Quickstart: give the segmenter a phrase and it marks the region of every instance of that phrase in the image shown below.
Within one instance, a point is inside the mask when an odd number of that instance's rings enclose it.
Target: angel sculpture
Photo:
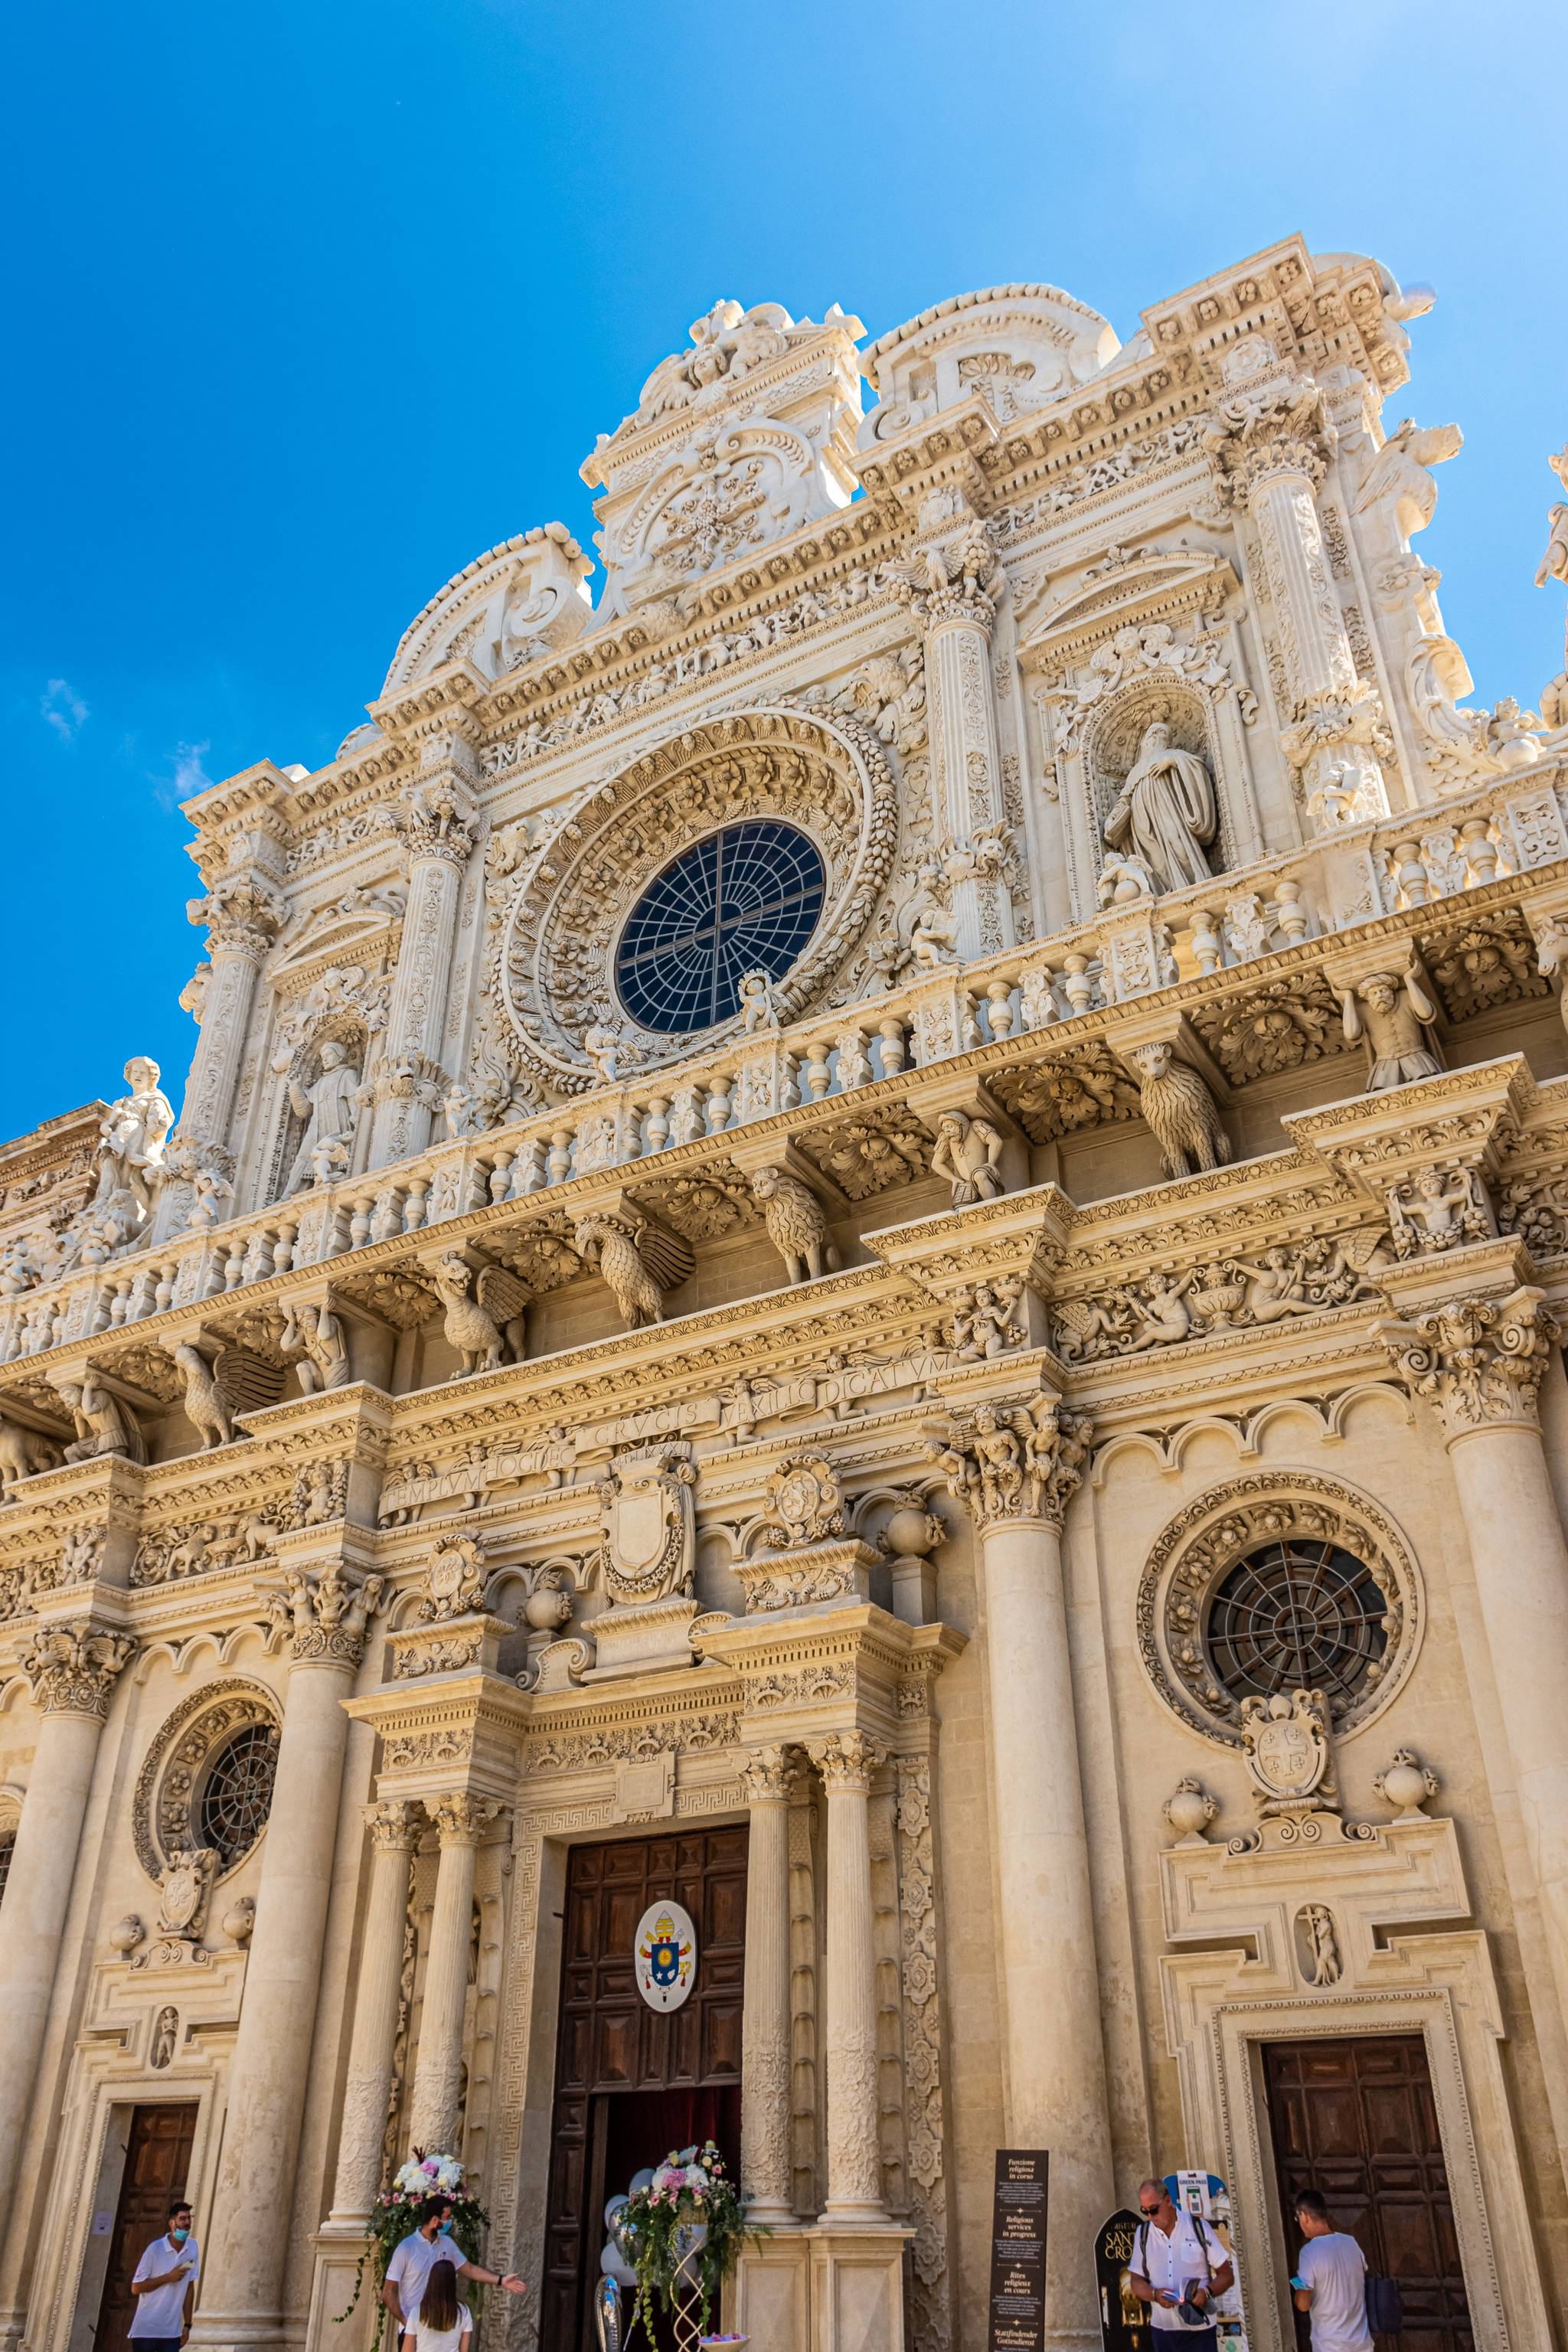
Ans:
[[[476,1275],[465,1258],[454,1250],[438,1258],[429,1271],[445,1312],[445,1336],[461,1358],[460,1368],[450,1376],[455,1379],[498,1368],[506,1360],[521,1361],[525,1349],[525,1316],[530,1294],[519,1278],[504,1267],[487,1264]]]
[[[1544,586],[1550,578],[1568,586],[1568,505],[1559,502],[1551,509],[1548,544],[1535,576],[1535,586]],[[1568,491],[1568,444],[1563,451],[1550,457],[1547,462]]]
[[[1178,1283],[1170,1276],[1157,1270],[1148,1277],[1145,1300],[1128,1293],[1128,1303],[1142,1325],[1128,1344],[1128,1352],[1138,1352],[1153,1346],[1180,1344],[1191,1335],[1193,1317],[1184,1300],[1198,1278],[1195,1272],[1190,1273]]]
[[[738,998],[745,1032],[749,1036],[758,1031],[777,1032],[781,1024],[778,990],[771,974],[760,968],[746,971],[738,982]]]

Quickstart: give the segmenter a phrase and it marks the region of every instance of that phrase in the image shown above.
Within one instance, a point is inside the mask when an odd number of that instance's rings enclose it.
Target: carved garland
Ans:
[[[777,989],[781,1019],[795,1020],[819,995],[868,925],[889,878],[898,842],[898,802],[890,763],[873,735],[857,720],[770,709],[732,715],[688,731],[607,782],[567,821],[526,870],[505,921],[488,984],[535,1080],[553,1094],[579,1094],[600,1081],[581,1041],[588,1027],[611,1026],[630,1038],[632,1058],[647,1067],[689,1055],[691,1042],[645,1032],[625,1013],[614,993],[612,972],[616,936],[637,894],[671,856],[739,816],[779,816],[808,831],[823,856],[828,877],[825,909],[807,951]],[[710,1033],[714,1044],[742,1032],[739,1018]]]
[[[1419,1647],[1424,1621],[1420,1582],[1411,1549],[1398,1528],[1375,1501],[1347,1485],[1309,1473],[1263,1471],[1231,1480],[1191,1502],[1163,1531],[1152,1547],[1137,1591],[1136,1622],[1139,1654],[1157,1694],[1184,1725],[1224,1745],[1239,1748],[1239,1703],[1219,1684],[1209,1664],[1205,1640],[1209,1598],[1238,1559],[1259,1545],[1295,1537],[1338,1545],[1366,1563],[1388,1602],[1387,1648],[1378,1668],[1334,1727],[1337,1737],[1362,1728],[1382,1712],[1408,1674]]]
[[[207,1686],[185,1698],[167,1717],[154,1737],[138,1776],[132,1803],[132,1837],[138,1858],[148,1877],[156,1881],[175,1854],[198,1845],[195,1812],[205,1765],[235,1732],[254,1725],[281,1726],[277,1696],[263,1684],[245,1677]]]

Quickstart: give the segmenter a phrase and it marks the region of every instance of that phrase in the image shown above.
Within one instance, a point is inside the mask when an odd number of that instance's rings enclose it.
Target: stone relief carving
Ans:
[[[1303,1977],[1315,1989],[1328,1989],[1339,1983],[1343,1969],[1332,1913],[1327,1905],[1313,1903],[1304,1906],[1297,1916],[1302,1948]]]
[[[495,1369],[506,1361],[521,1361],[525,1352],[525,1319],[529,1293],[517,1276],[503,1267],[489,1264],[476,1272],[459,1252],[443,1253],[426,1269],[444,1311],[444,1334],[461,1360],[453,1380]]]
[[[1242,1750],[1253,1784],[1254,1800],[1263,1819],[1292,1819],[1312,1811],[1334,1809],[1337,1800],[1330,1743],[1327,1704],[1321,1693],[1298,1688],[1264,1696],[1253,1695],[1241,1700],[1237,1718]]]
[[[1379,1297],[1373,1276],[1394,1257],[1386,1235],[1370,1229],[1332,1239],[1316,1238],[1300,1244],[1270,1244],[1255,1262],[1227,1255],[1205,1262],[1181,1276],[1157,1268],[1139,1282],[1085,1297],[1058,1297],[1052,1307],[1055,1343],[1065,1362],[1090,1361],[1274,1324]]]
[[[1039,1518],[1059,1528],[1068,1502],[1081,1480],[1089,1454],[1092,1425],[1087,1415],[1063,1410],[1051,1399],[1039,1393],[1018,1403],[984,1403],[953,1417],[949,1442],[928,1441],[927,1456],[937,1464],[954,1499],[965,1503],[982,1529],[998,1519]]]
[[[579,1252],[588,1263],[595,1262],[627,1329],[634,1330],[664,1320],[664,1291],[676,1287],[693,1272],[694,1259],[686,1241],[629,1208],[617,1212],[595,1212],[576,1220],[574,1237]]]
[[[1560,1343],[1561,1332],[1539,1289],[1523,1286],[1506,1297],[1460,1297],[1407,1321],[1389,1320],[1376,1326],[1377,1334],[1415,1395],[1433,1405],[1447,1435],[1494,1423],[1536,1422],[1540,1387],[1552,1347]]]
[[[1479,1176],[1474,1170],[1447,1171],[1430,1167],[1389,1187],[1386,1195],[1393,1248],[1400,1260],[1441,1253],[1468,1242],[1487,1238],[1495,1229],[1490,1206]]]
[[[443,1538],[435,1545],[421,1582],[417,1615],[421,1622],[441,1622],[473,1612],[481,1605],[489,1571],[484,1548],[476,1537],[453,1535]]]
[[[1160,1149],[1165,1176],[1178,1179],[1229,1160],[1232,1151],[1207,1084],[1196,1071],[1176,1059],[1173,1042],[1154,1040],[1125,1049],[1121,1055],[1139,1085],[1139,1105]]]
[[[89,1369],[79,1382],[61,1381],[57,1390],[72,1416],[76,1435],[65,1450],[64,1458],[68,1463],[96,1459],[105,1455],[120,1455],[140,1464],[146,1461],[145,1445],[132,1409],[115,1397]]]
[[[284,1569],[282,1589],[271,1594],[268,1607],[274,1632],[289,1640],[295,1662],[323,1660],[356,1667],[361,1661],[370,1621],[383,1610],[387,1597],[387,1580],[376,1571],[353,1580],[336,1560],[314,1575],[294,1568]]]
[[[92,1619],[85,1618],[38,1629],[21,1656],[21,1667],[31,1686],[34,1704],[43,1713],[70,1713],[105,1719],[115,1680],[138,1646],[132,1636],[96,1627]]]
[[[286,1196],[310,1185],[328,1183],[348,1171],[361,1103],[361,1070],[350,1062],[346,1045],[330,1037],[320,1046],[318,1076],[307,1086],[290,1079],[287,1094],[294,1116],[305,1124],[283,1187]]]
[[[1000,1196],[1006,1188],[1000,1170],[1005,1140],[992,1121],[957,1110],[943,1111],[936,1121],[937,1139],[931,1160],[931,1173],[945,1178],[951,1187],[951,1205],[955,1209]]]
[[[293,1362],[301,1394],[319,1393],[347,1383],[351,1376],[350,1362],[342,1319],[335,1311],[330,1290],[321,1302],[289,1303],[278,1344],[284,1360]]]
[[[751,1172],[752,1195],[762,1206],[767,1236],[784,1262],[787,1283],[793,1286],[819,1278],[838,1265],[837,1252],[828,1241],[826,1221],[822,1206],[810,1188],[783,1167],[763,1166]]]
[[[1154,1540],[1139,1581],[1136,1604],[1137,1642],[1143,1666],[1159,1696],[1185,1725],[1230,1748],[1240,1745],[1241,1703],[1218,1681],[1206,1653],[1205,1630],[1210,1597],[1238,1559],[1260,1546],[1297,1538],[1342,1549],[1368,1566],[1386,1603],[1384,1649],[1354,1695],[1333,1694],[1327,1717],[1341,1733],[1371,1719],[1399,1688],[1419,1644],[1424,1618],[1415,1563],[1398,1528],[1379,1505],[1346,1486],[1309,1472],[1258,1472],[1228,1480],[1184,1507]]]
[[[913,2245],[913,2324],[916,2352],[942,2352],[952,2339],[945,2282],[948,2266],[947,2200],[943,2174],[945,2130],[942,2056],[942,2025],[939,1979],[929,1759],[922,1756],[895,1759],[904,2055],[904,2136],[915,2231]]]
[[[802,1452],[785,1454],[768,1477],[763,1506],[765,1516],[758,1530],[758,1542],[772,1550],[792,1549],[843,1537],[848,1532],[848,1520],[839,1479],[830,1461],[820,1453]]]
[[[1026,1286],[1022,1276],[1004,1276],[972,1286],[953,1296],[945,1332],[952,1357],[961,1362],[993,1360],[1026,1344],[1028,1334],[1016,1314]]]

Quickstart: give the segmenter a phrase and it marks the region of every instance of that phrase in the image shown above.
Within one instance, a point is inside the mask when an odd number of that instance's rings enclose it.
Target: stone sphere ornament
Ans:
[[[1399,1749],[1391,1764],[1374,1778],[1373,1787],[1380,1799],[1395,1808],[1395,1819],[1405,1821],[1424,1818],[1423,1809],[1426,1802],[1439,1792],[1440,1784],[1435,1772],[1421,1764],[1414,1751]]]
[[[890,1550],[901,1557],[924,1558],[942,1541],[944,1530],[940,1519],[916,1502],[900,1503],[890,1517],[884,1530],[884,1539]]]
[[[1164,1804],[1163,1812],[1168,1825],[1176,1834],[1178,1843],[1184,1846],[1206,1843],[1205,1831],[1218,1811],[1215,1801],[1196,1780],[1189,1777],[1183,1780]]]

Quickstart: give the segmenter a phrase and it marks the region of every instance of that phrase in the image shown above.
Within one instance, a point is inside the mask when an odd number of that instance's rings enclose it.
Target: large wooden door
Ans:
[[[137,2105],[132,2111],[129,2140],[95,2336],[95,2352],[125,2352],[133,2308],[131,2282],[144,2247],[166,2230],[169,2205],[176,2196],[187,2195],[187,2176],[197,2116],[196,2104],[155,2103]]]
[[[742,2006],[748,1830],[744,1825],[575,1848],[570,1854],[563,1920],[563,1972],[542,2304],[542,2342],[558,2352],[595,2343],[588,2316],[606,2195],[626,2187],[630,2170],[661,2160],[670,2147],[714,2137],[731,2168],[738,2166]],[[695,1989],[681,2008],[667,2014],[652,2011],[637,1993],[634,1969],[634,1933],[648,1905],[670,1896],[684,1906],[698,1927],[699,1966]]]
[[[1357,2238],[1371,2270],[1396,2279],[1403,2292],[1406,2324],[1399,2336],[1379,2338],[1382,2352],[1473,2352],[1473,2337],[1424,2041],[1416,2035],[1313,2040],[1264,2046],[1265,2074],[1286,2246],[1292,2262],[1300,2243],[1290,2200],[1298,2189],[1315,2187],[1327,2200],[1334,2225]],[[1309,2344],[1309,2322],[1299,2315],[1298,2342]]]

